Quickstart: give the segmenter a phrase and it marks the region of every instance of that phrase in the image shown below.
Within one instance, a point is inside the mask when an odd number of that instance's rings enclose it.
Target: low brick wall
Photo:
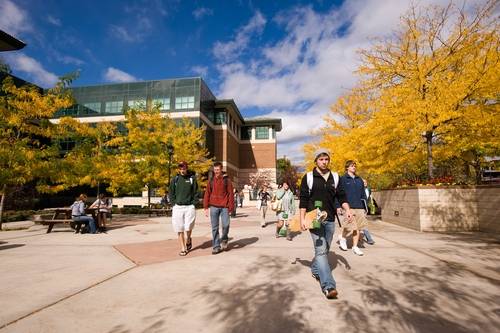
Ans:
[[[487,186],[450,186],[446,187],[426,186],[404,189],[386,190],[373,192],[373,196],[382,210],[382,220],[420,231],[483,231],[500,233],[500,185],[489,185]]]

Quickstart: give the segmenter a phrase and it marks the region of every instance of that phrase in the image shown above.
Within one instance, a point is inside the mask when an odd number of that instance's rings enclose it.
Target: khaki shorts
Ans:
[[[342,226],[348,231],[359,230],[365,229],[368,224],[368,222],[366,218],[366,213],[364,209],[351,209],[352,215],[353,213],[353,218],[351,222],[349,224],[346,220],[346,216],[344,213],[343,218]]]

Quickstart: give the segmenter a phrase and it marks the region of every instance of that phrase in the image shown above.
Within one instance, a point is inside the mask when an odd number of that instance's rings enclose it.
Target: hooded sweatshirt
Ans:
[[[204,207],[206,210],[210,206],[221,208],[228,208],[230,212],[234,210],[234,199],[233,192],[234,192],[232,184],[229,178],[225,175],[218,176],[220,177],[214,176],[208,183],[205,191],[204,198]],[[226,178],[226,180],[223,179]]]

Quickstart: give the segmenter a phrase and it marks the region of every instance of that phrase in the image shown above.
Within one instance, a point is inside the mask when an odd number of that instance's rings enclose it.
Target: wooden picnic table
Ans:
[[[48,225],[47,233],[51,232],[55,224],[60,223],[71,225],[73,221],[71,216],[72,210],[70,207],[60,207],[56,208],[47,208],[42,211],[52,212],[52,216],[49,218],[44,218],[40,216],[40,218],[35,217],[34,222],[44,225]],[[96,214],[97,208],[86,208],[85,211],[86,213],[90,213],[96,221]]]

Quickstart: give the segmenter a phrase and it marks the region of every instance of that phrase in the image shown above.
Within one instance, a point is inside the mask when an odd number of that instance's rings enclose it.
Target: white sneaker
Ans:
[[[346,239],[344,238],[339,238],[339,246],[341,250],[346,251],[348,250],[347,245]]]
[[[364,253],[356,246],[352,248],[352,249],[354,253],[355,254],[359,256],[363,256]]]

